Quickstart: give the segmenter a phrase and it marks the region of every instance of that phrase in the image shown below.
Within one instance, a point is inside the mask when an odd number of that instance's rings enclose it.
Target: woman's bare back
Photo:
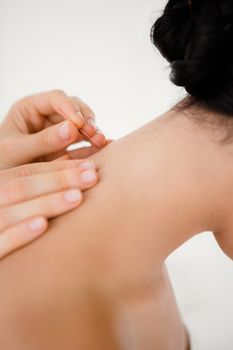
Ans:
[[[93,157],[99,169],[100,181],[96,188],[86,192],[84,205],[79,209],[53,221],[48,234],[33,244],[5,259],[0,265],[0,345],[3,350],[76,349],[95,350],[102,349],[119,349],[150,350],[154,349],[179,350],[187,348],[187,339],[164,264],[166,257],[184,242],[195,234],[220,227],[221,220],[216,217],[219,207],[208,203],[221,191],[225,190],[219,182],[218,175],[214,175],[211,181],[203,172],[207,158],[213,155],[213,161],[207,166],[210,172],[221,166],[221,157],[214,157],[214,144],[210,146],[201,135],[195,135],[190,123],[176,122],[171,112],[168,113],[128,136],[110,145]]]

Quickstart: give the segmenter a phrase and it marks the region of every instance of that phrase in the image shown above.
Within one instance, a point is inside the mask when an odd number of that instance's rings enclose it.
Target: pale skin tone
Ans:
[[[95,126],[95,116],[92,110],[79,97],[70,97],[60,90],[55,90],[49,92],[28,96],[14,103],[0,127],[0,260],[16,249],[29,243],[44,233],[48,227],[48,219],[53,218],[80,206],[82,202],[82,191],[94,186],[98,179],[94,162],[90,160],[75,160],[71,162],[66,160],[69,154],[66,147],[83,140],[91,141],[93,147],[78,149],[77,154],[78,158],[84,158],[91,154],[95,153],[97,149],[103,147],[106,143],[105,137]]]
[[[0,265],[0,344],[5,350],[70,349],[89,349],[186,350],[188,346],[184,329],[169,282],[164,265],[165,258],[183,243],[202,231],[213,231],[229,255],[233,253],[232,244],[233,161],[233,144],[220,146],[217,140],[222,137],[223,129],[196,124],[188,115],[170,111],[133,133],[111,144],[92,157],[99,171],[100,183],[85,195],[86,202],[82,207],[52,221],[49,232],[39,240],[3,260]],[[187,112],[192,115],[194,110]]]
[[[29,96],[20,100],[13,105],[1,125],[0,130],[1,151],[0,164],[0,169],[9,168],[35,161],[45,161],[58,158],[66,154],[66,148],[73,143],[84,140],[93,141],[93,145],[103,147],[106,142],[104,135],[95,127],[95,115],[91,108],[79,98],[67,96],[64,91],[56,90]],[[80,132],[84,130],[86,137]]]

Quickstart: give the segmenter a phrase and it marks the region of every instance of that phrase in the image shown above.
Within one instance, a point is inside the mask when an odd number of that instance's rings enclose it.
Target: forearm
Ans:
[[[209,220],[209,212],[203,201],[203,177],[193,177],[193,171],[200,171],[198,163],[190,170],[182,150],[185,145],[191,147],[191,143],[186,143],[182,136],[175,145],[171,129],[156,121],[133,134],[109,146],[94,157],[100,173],[100,181],[97,187],[86,194],[85,204],[77,212],[73,212],[54,221],[48,234],[29,247],[11,256],[0,264],[1,295],[0,302],[2,331],[5,337],[6,332],[13,329],[14,339],[23,345],[23,349],[36,348],[32,341],[36,341],[52,349],[54,344],[60,344],[70,338],[70,344],[82,344],[82,336],[86,342],[85,330],[96,331],[101,336],[101,325],[99,319],[105,324],[100,343],[105,339],[105,326],[109,325],[115,316],[116,309],[114,304],[121,300],[142,298],[153,299],[161,284],[166,283],[161,267],[167,255],[194,234],[206,229],[205,222]],[[177,319],[177,312],[170,290],[168,296]],[[114,336],[109,329],[109,341],[114,343]],[[93,300],[95,305],[100,307],[100,311],[93,312]],[[51,339],[47,339],[47,333],[51,326]],[[157,301],[157,307],[161,308],[161,303]],[[188,157],[191,149],[186,149]],[[90,345],[89,349],[99,349]],[[163,321],[167,323],[168,317]]]

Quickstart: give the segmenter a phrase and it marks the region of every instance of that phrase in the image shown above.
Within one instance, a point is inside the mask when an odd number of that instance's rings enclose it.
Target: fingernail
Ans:
[[[92,161],[84,161],[80,163],[79,162],[79,167],[83,169],[88,169],[86,170],[91,169],[95,169],[95,163]]]
[[[35,232],[41,231],[45,226],[45,219],[41,217],[42,218],[37,218],[33,219],[29,224],[29,227],[30,231]]]
[[[96,174],[94,170],[90,170],[88,171],[82,172],[80,175],[81,181],[85,183],[92,183],[96,178]]]
[[[87,121],[88,124],[90,125],[96,130],[95,120],[91,118],[88,118]]]
[[[81,199],[81,192],[79,190],[75,189],[67,191],[64,194],[64,199],[69,203],[75,203],[80,201]]]
[[[62,141],[67,141],[69,140],[71,135],[70,131],[70,127],[69,123],[66,122],[62,124],[59,128],[59,136]]]

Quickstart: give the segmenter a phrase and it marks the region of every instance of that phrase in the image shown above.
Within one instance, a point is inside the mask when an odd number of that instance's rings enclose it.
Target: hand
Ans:
[[[90,141],[94,147],[88,150],[89,154],[97,151],[99,145],[101,147],[106,144],[104,135],[95,126],[95,116],[91,109],[77,97],[69,97],[62,91],[56,90],[51,92],[43,93],[26,97],[14,104],[0,127],[0,169],[4,169],[20,165],[31,162],[52,160],[63,156],[67,154],[66,150],[68,146],[79,141],[85,140]]]
[[[82,191],[93,186],[97,183],[97,174],[95,170],[94,162],[90,160],[74,160],[72,161],[67,161],[31,164],[11,169],[3,170],[0,173],[0,259],[16,249],[21,247],[34,240],[45,232],[47,228],[49,218],[55,217],[78,207],[82,201]]]

